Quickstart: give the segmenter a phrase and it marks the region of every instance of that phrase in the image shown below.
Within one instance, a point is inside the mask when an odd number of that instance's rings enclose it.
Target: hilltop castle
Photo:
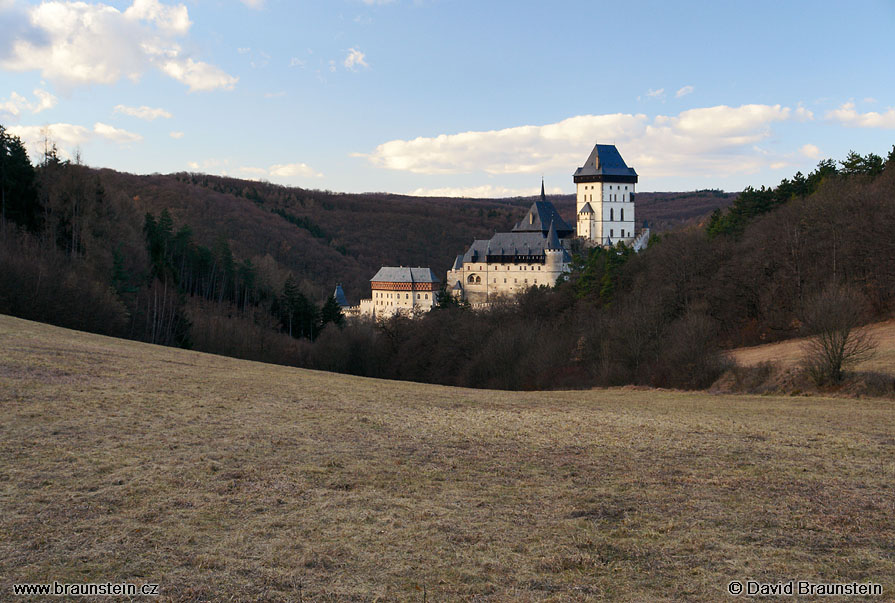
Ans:
[[[457,257],[446,278],[454,294],[475,305],[487,303],[499,296],[512,297],[530,286],[553,285],[561,274],[569,270],[571,244],[576,235],[586,245],[610,246],[620,241],[639,249],[643,247],[648,236],[647,228],[635,236],[634,188],[638,178],[635,170],[627,166],[615,146],[596,144],[582,167],[576,170],[573,179],[577,186],[576,204],[577,230],[573,230],[559,214],[553,204],[547,199],[542,181],[540,199],[533,204],[523,219],[508,233],[495,233],[490,240],[475,240],[465,253]]]
[[[611,246],[621,241],[638,251],[644,247],[649,234],[648,228],[635,234],[635,186],[639,178],[634,169],[627,166],[615,146],[597,144],[573,176],[576,187],[576,229],[566,222],[546,196],[543,181],[539,198],[510,232],[496,233],[489,239],[475,240],[465,253],[457,256],[447,275],[446,283],[452,294],[475,305],[486,304],[499,297],[510,298],[531,286],[552,286],[563,273],[569,271],[572,243],[576,238],[585,246]],[[383,267],[371,280],[372,298],[361,300],[360,306],[351,310],[362,315],[385,317],[399,312],[408,313],[426,312],[434,306],[439,281],[429,268]]]

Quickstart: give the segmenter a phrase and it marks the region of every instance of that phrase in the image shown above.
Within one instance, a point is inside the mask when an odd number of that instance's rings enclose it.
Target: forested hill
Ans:
[[[157,216],[167,208],[177,229],[188,225],[197,241],[210,248],[225,238],[237,259],[251,259],[256,266],[275,263],[281,272],[293,272],[302,290],[319,304],[339,282],[352,302],[369,293],[369,278],[383,265],[429,266],[442,275],[475,238],[490,237],[493,232],[511,228],[535,198],[473,199],[416,197],[382,193],[345,194],[288,187],[224,177],[184,173],[169,175],[138,176],[100,169],[97,173],[106,189],[127,196],[141,216],[147,212]],[[713,190],[684,193],[638,193],[637,222],[648,221],[654,230],[666,230],[698,218],[706,217],[715,209],[729,206],[736,195]],[[551,197],[566,220],[574,221],[574,194]]]

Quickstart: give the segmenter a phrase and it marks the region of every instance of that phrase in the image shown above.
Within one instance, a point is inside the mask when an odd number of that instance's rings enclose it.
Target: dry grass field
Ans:
[[[0,316],[0,599],[9,600],[13,582],[159,582],[163,600],[276,600],[724,601],[726,584],[732,579],[881,582],[885,601],[895,598],[895,409],[891,400],[712,395],[631,389],[536,393],[478,391],[349,377],[255,363],[101,337]]]
[[[786,341],[764,345],[736,349],[731,352],[731,356],[740,364],[746,366],[754,365],[764,362],[773,362],[782,368],[798,366],[801,361],[803,354],[802,347],[804,341],[798,338]],[[867,326],[868,330],[873,334],[879,344],[874,357],[857,365],[855,370],[880,372],[886,374],[895,375],[895,319]]]

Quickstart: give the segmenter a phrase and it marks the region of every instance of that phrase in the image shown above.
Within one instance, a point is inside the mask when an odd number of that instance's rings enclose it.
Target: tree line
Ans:
[[[627,384],[705,388],[725,369],[724,348],[773,341],[802,334],[811,317],[811,302],[833,284],[860,300],[861,320],[891,315],[895,297],[895,149],[885,158],[851,153],[840,163],[825,159],[807,176],[797,174],[774,188],[746,189],[727,210],[714,212],[705,225],[654,236],[646,250],[636,255],[624,245],[586,250],[574,256],[571,273],[554,287],[530,289],[514,303],[497,303],[487,311],[473,311],[444,294],[436,310],[416,320],[398,316],[383,322],[345,321],[335,300],[312,295],[321,284],[309,284],[269,255],[236,254],[232,240],[220,235],[198,240],[195,227],[166,210],[142,212],[134,195],[74,158],[65,160],[49,142],[41,161],[34,167],[20,141],[0,126],[0,312],[79,329],[251,359],[371,376],[477,387],[532,389]],[[244,184],[244,197],[296,199],[288,188]],[[307,230],[315,224],[274,205],[269,210]],[[240,182],[206,177],[206,186],[232,189]],[[325,198],[301,197],[303,204],[323,203]]]
[[[278,349],[291,350],[290,338],[315,338],[330,324],[342,324],[341,310],[332,298],[319,305],[313,302],[295,277],[267,255],[259,260],[235,257],[229,241],[220,235],[210,247],[196,242],[190,224],[177,224],[168,209],[140,216],[134,201],[121,190],[108,191],[99,173],[82,165],[79,156],[65,160],[49,141],[40,164],[33,166],[20,139],[0,128],[0,312],[64,326],[150,342],[216,352],[224,348],[230,354],[267,360],[278,360]],[[250,344],[235,346],[231,343],[241,338],[265,341],[258,351]]]

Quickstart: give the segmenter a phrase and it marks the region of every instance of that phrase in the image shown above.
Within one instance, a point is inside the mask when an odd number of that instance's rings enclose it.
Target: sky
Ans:
[[[639,175],[638,191],[682,191],[711,188],[738,191],[747,186],[774,185],[800,171],[808,174],[823,158],[843,159],[850,150],[886,156],[895,143],[895,3],[891,0],[751,2],[420,0],[133,0],[94,2],[0,0],[0,123],[24,141],[34,162],[39,161],[48,137],[64,157],[131,173],[203,172],[332,191],[488,197],[535,194],[543,177],[549,194],[573,193],[572,175],[596,143],[613,144]]]

